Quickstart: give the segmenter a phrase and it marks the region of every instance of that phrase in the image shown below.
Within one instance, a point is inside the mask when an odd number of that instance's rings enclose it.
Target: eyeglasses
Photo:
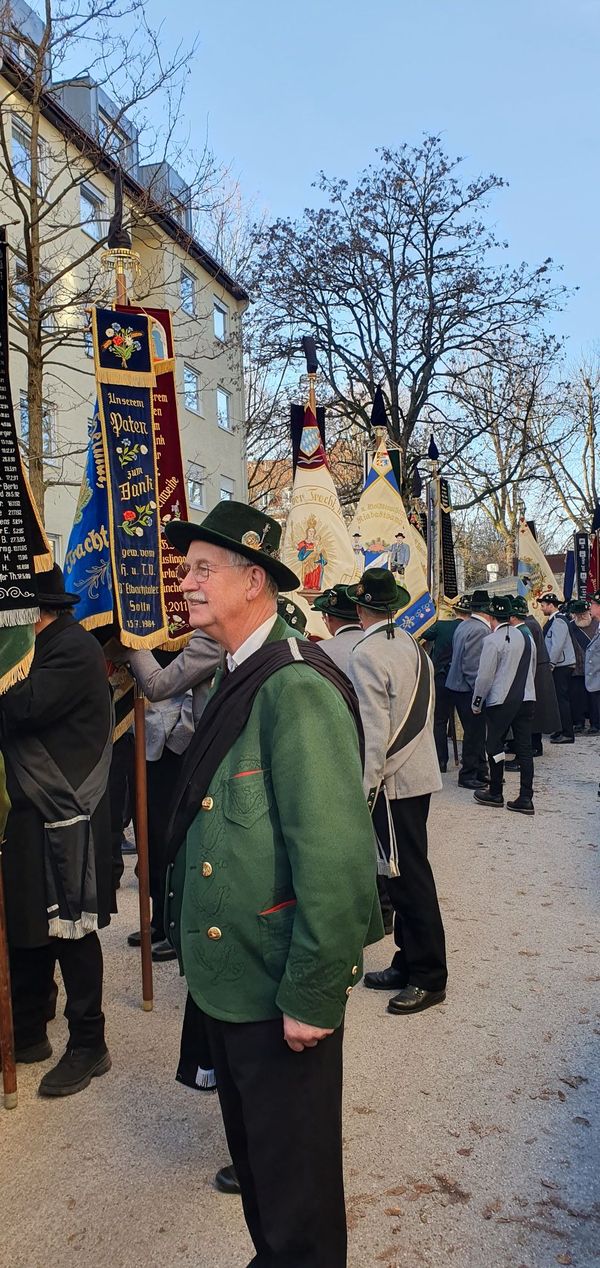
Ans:
[[[250,563],[237,563],[218,565],[210,565],[204,562],[198,561],[191,565],[186,562],[179,565],[176,570],[177,579],[181,582],[191,573],[194,580],[198,582],[206,582],[212,572],[217,572],[226,568],[246,568],[252,566]]]

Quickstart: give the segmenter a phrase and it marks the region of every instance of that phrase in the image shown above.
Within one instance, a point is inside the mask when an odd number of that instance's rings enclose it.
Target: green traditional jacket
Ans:
[[[276,670],[258,691],[246,727],[217,770],[169,874],[167,888],[167,928],[195,1003],[213,1017],[233,1022],[261,1021],[286,1014],[314,1026],[336,1028],[341,1024],[349,993],[362,974],[362,948],[383,935],[376,885],[376,860],[372,823],[362,789],[362,776],[356,727],[337,688],[303,662]],[[266,641],[296,636],[280,617]]]

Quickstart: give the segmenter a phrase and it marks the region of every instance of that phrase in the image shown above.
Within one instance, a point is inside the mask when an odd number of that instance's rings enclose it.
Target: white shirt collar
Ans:
[[[484,624],[489,629],[491,628],[488,622],[483,615],[476,613],[471,613],[471,619],[477,620]]]
[[[341,627],[335,632],[334,637],[336,637],[342,633],[351,631],[354,632],[363,633],[360,626],[358,626],[354,623],[350,623]]]
[[[264,644],[277,619],[277,612],[260,625],[242,644],[232,656],[229,652],[226,655],[227,666],[230,672],[237,668],[257,650]]]
[[[359,643],[367,637],[381,629],[385,628],[387,625],[387,617],[383,617],[382,620],[370,625],[365,631],[364,629],[358,641]]]

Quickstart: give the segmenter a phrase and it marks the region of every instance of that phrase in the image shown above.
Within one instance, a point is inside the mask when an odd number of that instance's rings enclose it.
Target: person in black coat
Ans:
[[[513,601],[514,614],[522,617],[522,622],[529,630],[535,644],[537,657],[534,682],[536,697],[531,736],[533,757],[543,756],[543,747],[542,736],[556,732],[560,727],[560,716],[548,652],[542,629],[535,617],[529,614],[527,602],[523,596],[517,596]],[[519,764],[516,758],[505,764],[505,770],[514,771],[519,770]],[[512,741],[507,741],[507,751],[513,752]]]
[[[12,986],[17,1061],[33,1062],[47,1059],[53,1051],[45,1033],[56,962],[60,965],[67,998],[65,1014],[69,1024],[69,1045],[58,1065],[43,1077],[39,1091],[45,1095],[68,1095],[88,1085],[92,1077],[109,1070],[111,1062],[105,1042],[102,1006],[103,959],[96,931],[75,937],[50,937],[46,874],[44,817],[21,787],[15,766],[15,745],[34,736],[76,793],[107,752],[112,730],[112,705],[104,655],[97,640],[73,619],[71,611],[79,596],[65,593],[61,570],[57,566],[49,573],[38,575],[40,619],[36,625],[35,652],[29,675],[0,697],[0,746],[5,760],[7,789],[11,804],[2,854]],[[109,795],[106,784],[90,820],[94,847],[98,929],[107,925],[115,908],[112,868]]]

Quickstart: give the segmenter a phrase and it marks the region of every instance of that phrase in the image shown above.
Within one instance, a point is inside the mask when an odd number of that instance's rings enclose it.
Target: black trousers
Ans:
[[[586,716],[590,716],[591,721],[591,705],[585,687],[584,676],[572,672],[569,685],[569,696],[573,725],[584,728]]]
[[[434,738],[438,760],[440,767],[447,766],[449,754],[448,745],[448,727],[454,704],[452,693],[446,688],[446,671],[435,674]]]
[[[590,726],[596,729],[600,728],[600,691],[596,691],[594,692],[587,692],[590,709]]]
[[[486,741],[486,724],[485,711],[478,715],[473,714],[471,706],[473,697],[471,692],[462,692],[452,691],[451,695],[463,728],[462,758],[459,779],[487,778]]]
[[[179,774],[183,758],[165,747],[160,759],[147,763],[148,818],[149,880],[150,895],[152,902],[152,926],[160,937],[165,938],[164,919],[167,829],[172,796]]]
[[[394,939],[397,949],[391,965],[403,975],[407,983],[433,991],[444,990],[447,980],[447,968],[444,930],[432,871],[428,858],[427,823],[431,794],[389,801],[398,850],[400,877],[385,877],[388,893],[394,909]],[[373,823],[378,836],[385,838],[387,830],[387,812],[383,798],[379,797],[373,810]]]
[[[15,1040],[16,1048],[24,1048],[41,1042],[45,1038],[48,1007],[53,985],[55,965],[59,963],[67,997],[65,1016],[69,1023],[70,1047],[95,1047],[104,1043],[104,1016],[102,1010],[103,961],[100,942],[97,933],[91,933],[78,940],[54,938],[47,944],[37,948],[10,948],[10,963]]]
[[[342,1028],[302,1053],[292,1052],[283,1039],[283,1018],[255,1023],[229,1023],[206,1017],[207,1028],[229,1150],[238,1175],[246,1221],[257,1252],[251,1268],[346,1268],[346,1227],[342,1167]]]
[[[554,669],[553,678],[561,720],[561,730],[562,734],[573,737],[574,733],[570,699],[570,683],[573,669],[559,666]]]
[[[519,762],[520,776],[520,796],[529,799],[533,798],[533,785],[534,767],[532,749],[532,734],[531,730],[536,702],[528,701],[517,704],[513,702],[487,707],[487,743],[490,771],[490,792],[495,795],[500,795],[502,791],[504,772],[504,748],[508,731],[512,729],[513,738],[512,747]],[[494,759],[501,756],[500,762]]]
[[[121,845],[124,830],[131,820],[134,794],[134,736],[127,731],[113,746],[109,778],[110,817],[111,825],[111,841],[114,887],[118,888],[124,869]]]

